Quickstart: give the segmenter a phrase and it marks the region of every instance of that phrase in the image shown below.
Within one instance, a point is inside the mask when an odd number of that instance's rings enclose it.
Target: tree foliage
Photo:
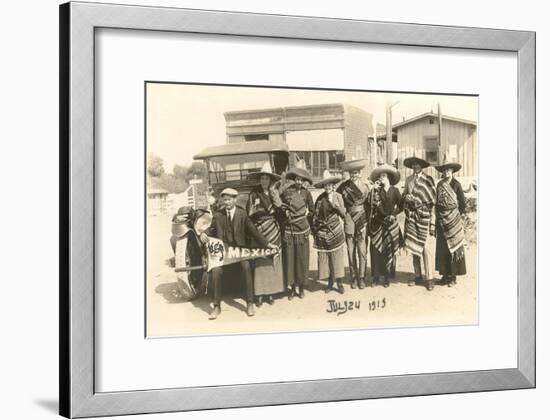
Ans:
[[[180,193],[184,191],[188,188],[190,179],[202,179],[204,183],[197,185],[197,191],[206,190],[207,168],[203,162],[195,161],[189,166],[175,164],[171,173],[166,173],[163,166],[163,159],[150,153],[149,157],[147,170],[149,174],[153,179],[154,185],[171,193]]]
[[[150,176],[153,177],[157,177],[157,178],[161,176],[165,173],[165,170],[163,164],[163,159],[156,155],[152,153],[149,153],[148,158],[147,170]]]

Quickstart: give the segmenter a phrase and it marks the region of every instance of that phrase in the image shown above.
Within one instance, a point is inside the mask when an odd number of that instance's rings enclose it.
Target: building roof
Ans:
[[[298,110],[314,109],[327,108],[339,108],[343,110],[344,106],[342,103],[327,103],[323,104],[315,104],[295,106],[288,106],[284,107],[251,109],[230,111],[224,113],[226,120],[231,117],[236,116],[243,114],[257,114],[282,113],[286,111],[290,111],[290,112]]]
[[[224,144],[222,145],[209,147],[204,149],[193,157],[195,160],[199,160],[214,157],[232,155],[247,154],[273,152],[288,152],[288,147],[286,143],[282,141],[276,142],[277,141],[260,140],[252,141]]]
[[[422,119],[427,117],[438,118],[438,114],[431,112],[427,112],[406,120],[402,121],[398,123],[393,124],[392,128],[395,129]],[[468,125],[477,126],[476,122],[445,115],[442,115],[442,119],[462,123]]]

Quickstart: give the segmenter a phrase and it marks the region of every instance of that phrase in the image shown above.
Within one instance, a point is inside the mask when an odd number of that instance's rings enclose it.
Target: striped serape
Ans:
[[[273,216],[266,216],[259,218],[255,221],[255,225],[258,230],[266,239],[268,243],[274,244],[280,246],[281,242],[281,238],[280,229],[278,224]]]
[[[437,199],[436,206],[438,218],[438,222],[442,229],[449,251],[452,256],[452,261],[460,260],[464,257],[463,250],[463,246],[465,237],[462,217],[458,209],[458,198],[454,190],[446,180],[441,180],[437,186]]]
[[[251,190],[247,204],[247,211],[258,231],[266,238],[267,242],[277,245],[281,245],[281,238],[280,227],[275,218],[275,210],[272,201],[273,197],[271,192],[268,194],[264,194],[260,187]]]
[[[285,189],[282,198],[282,200],[287,210],[287,219],[284,225],[284,238],[285,242],[292,242],[298,244],[309,240],[310,226],[307,217],[308,210],[306,201],[297,188],[293,186],[290,186]]]
[[[345,242],[345,238],[342,219],[336,212],[326,196],[324,192],[318,199],[315,205],[315,214],[313,219],[314,233],[314,247],[320,252],[329,252],[337,250],[343,246]]]
[[[385,221],[376,228],[371,234],[371,242],[373,247],[383,256],[386,267],[389,273],[391,267],[393,258],[397,253],[402,245],[403,238],[397,220],[393,222],[387,222]]]
[[[434,180],[431,176],[421,175],[416,178],[409,192],[414,198],[415,201],[407,205],[405,209],[406,217],[404,231],[404,236],[405,246],[412,254],[421,256],[429,233],[431,218],[431,210],[435,202],[436,189]]]
[[[362,191],[352,180],[347,180],[340,185],[337,190],[342,196],[345,206],[355,225],[355,231],[357,232],[361,230],[366,226],[367,218],[364,206],[365,196],[368,191],[368,187],[365,186],[365,191]]]

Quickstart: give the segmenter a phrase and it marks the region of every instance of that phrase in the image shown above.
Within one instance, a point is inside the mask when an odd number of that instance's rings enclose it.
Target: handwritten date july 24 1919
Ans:
[[[334,313],[339,316],[348,312],[360,310],[361,306],[361,300],[351,301],[342,301],[328,300],[327,302],[328,306],[326,312],[330,313]],[[386,307],[386,298],[372,300],[368,302],[368,310],[373,311],[383,309]]]

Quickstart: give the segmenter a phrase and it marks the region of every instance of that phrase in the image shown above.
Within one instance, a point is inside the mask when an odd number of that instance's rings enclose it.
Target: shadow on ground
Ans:
[[[178,289],[177,282],[169,282],[158,285],[155,289],[155,292],[162,295],[166,302],[172,304],[178,304],[188,302],[178,297],[177,292]],[[240,301],[244,301],[245,291],[241,286],[242,290],[238,289],[222,293],[224,303],[239,310],[246,310],[246,306]],[[308,280],[304,289],[310,293],[315,293],[324,292],[326,285],[326,280],[321,281],[317,280],[317,270],[310,270],[308,274]],[[207,313],[211,312],[211,291],[208,295],[202,295],[191,301],[194,306]],[[412,273],[397,271],[396,278],[391,281],[390,285],[399,283],[402,284],[408,284],[409,279],[414,276]],[[349,270],[346,268],[346,276],[343,283],[347,290],[350,286],[350,279]],[[366,281],[367,287],[371,286],[372,278],[369,272]],[[286,292],[274,295],[275,299],[283,298],[286,296]],[[425,287],[424,283],[416,283],[414,287]],[[375,287],[383,287],[380,284]],[[378,280],[383,282],[383,279]]]

